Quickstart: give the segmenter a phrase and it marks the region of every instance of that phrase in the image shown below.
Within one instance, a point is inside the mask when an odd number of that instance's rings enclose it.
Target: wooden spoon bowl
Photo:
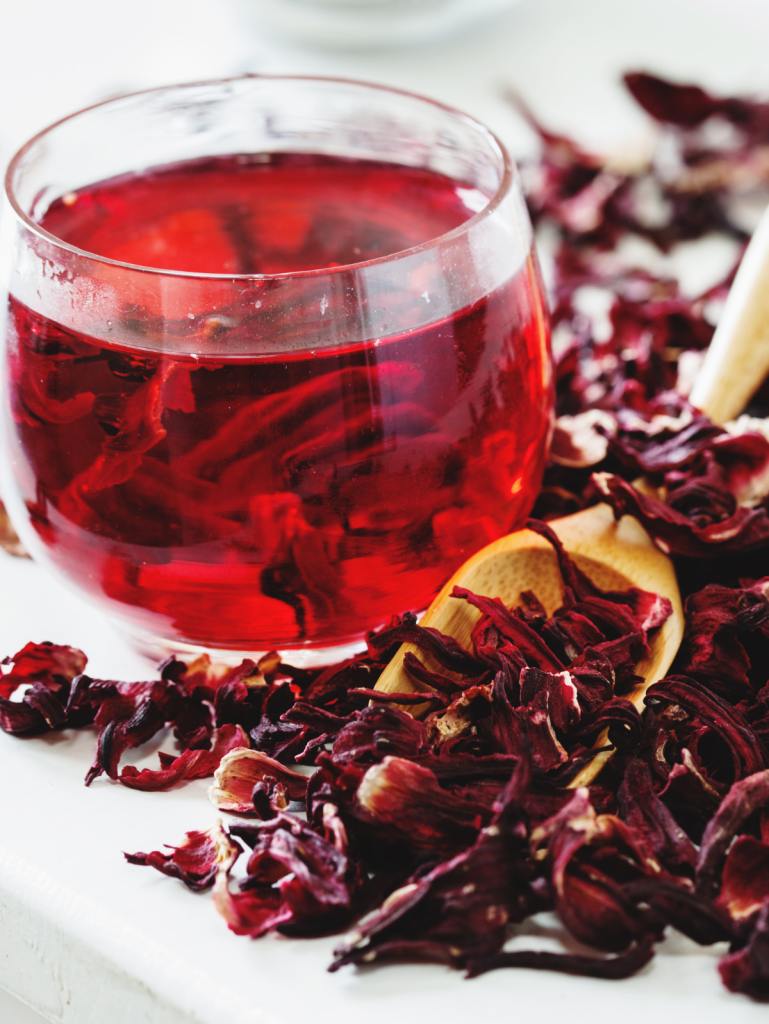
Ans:
[[[601,589],[622,590],[634,586],[669,598],[674,613],[650,638],[650,654],[636,667],[643,680],[627,697],[640,712],[644,709],[643,699],[649,686],[664,676],[673,661],[683,635],[683,612],[675,572],[669,558],[657,549],[637,519],[626,515],[617,523],[609,506],[602,504],[548,523],[577,564]],[[484,596],[501,599],[508,608],[519,605],[522,591],[532,590],[550,615],[563,604],[564,588],[554,549],[543,537],[525,528],[493,542],[465,562],[442,589],[421,620],[422,625],[435,627],[471,650],[471,633],[482,613],[467,602],[450,596],[457,585]],[[378,681],[375,688],[385,692],[426,692],[430,688],[413,680],[402,666],[408,651],[418,654],[429,669],[452,675],[413,645],[403,644]],[[591,783],[613,752],[601,751],[585,766],[570,784],[573,788]],[[412,705],[409,710],[418,716],[427,712],[429,705]],[[606,732],[597,739],[596,747],[606,746]]]

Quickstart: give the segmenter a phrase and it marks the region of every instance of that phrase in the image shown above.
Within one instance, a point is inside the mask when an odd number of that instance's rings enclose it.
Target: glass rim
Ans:
[[[297,279],[336,275],[393,262],[436,247],[447,241],[460,237],[491,216],[511,189],[515,176],[515,165],[506,147],[493,131],[474,117],[449,105],[412,91],[352,78],[333,76],[246,73],[242,75],[177,83],[133,91],[91,104],[59,119],[38,132],[19,148],[9,162],[4,179],[4,191],[11,208],[27,229],[41,238],[75,255],[135,272],[196,280],[229,281],[257,281]],[[34,146],[61,125],[89,112],[133,97],[209,85],[223,85],[247,80],[337,83],[354,86],[367,90],[404,96],[445,112],[468,125],[484,140],[502,161],[502,173],[498,187],[482,209],[451,230],[412,247],[369,260],[337,266],[267,274],[209,273],[158,268],[118,261],[80,248],[45,230],[22,209],[15,195],[13,181],[25,157]]]

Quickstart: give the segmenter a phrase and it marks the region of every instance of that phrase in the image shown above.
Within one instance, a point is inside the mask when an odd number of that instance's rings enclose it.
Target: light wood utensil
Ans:
[[[769,372],[769,209],[767,209],[747,248],[730,291],[715,333],[689,398],[692,404],[706,413],[715,424],[722,425],[740,414]]]
[[[668,557],[656,548],[648,535],[635,518],[626,515],[616,523],[610,506],[602,504],[549,523],[579,567],[602,589],[621,590],[633,586],[670,598],[674,613],[650,638],[651,653],[636,669],[644,680],[627,696],[640,712],[644,710],[643,698],[649,686],[664,676],[674,658],[683,635],[683,611],[674,569]],[[540,535],[524,529],[493,542],[468,560],[446,584],[421,620],[422,625],[434,627],[458,640],[468,651],[471,647],[470,636],[482,613],[463,600],[450,597],[454,586],[463,586],[483,596],[500,598],[508,608],[519,604],[522,591],[533,590],[550,616],[563,602],[563,584],[553,547]],[[375,686],[384,692],[429,692],[429,688],[412,680],[403,667],[404,654],[412,650],[431,670],[451,674],[411,644],[403,644]],[[571,783],[572,787],[587,785],[595,778],[613,751],[598,752]],[[408,710],[417,715],[426,713],[428,705],[412,705]],[[606,746],[606,732],[599,736],[596,747]]]

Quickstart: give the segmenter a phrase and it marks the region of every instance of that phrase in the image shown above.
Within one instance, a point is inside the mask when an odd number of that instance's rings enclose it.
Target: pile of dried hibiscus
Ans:
[[[32,643],[6,662],[0,681],[0,727],[18,736],[95,725],[99,737],[88,783],[104,773],[126,786],[153,791],[216,773],[211,800],[240,821],[193,833],[176,849],[128,855],[129,862],[150,865],[199,891],[213,886],[217,908],[237,934],[315,935],[349,929],[332,966],[407,958],[464,967],[470,977],[501,966],[544,968],[608,978],[626,977],[647,963],[669,925],[701,944],[731,943],[718,968],[728,989],[769,999],[769,429],[759,392],[751,415],[720,429],[687,403],[688,380],[708,342],[731,275],[699,297],[686,297],[676,280],[632,264],[628,239],[666,252],[678,243],[718,233],[744,245],[749,200],[769,201],[769,104],[719,97],[635,73],[625,79],[633,95],[660,125],[657,150],[646,164],[623,172],[540,128],[543,158],[525,170],[533,219],[547,231],[552,251],[558,421],[552,456],[532,526],[558,546],[544,520],[602,500],[637,517],[675,563],[686,604],[686,636],[670,675],[650,688],[642,717],[627,699],[649,636],[671,612],[665,601],[641,591],[602,593],[560,549],[564,605],[549,618],[533,593],[515,610],[463,590],[455,594],[481,611],[471,650],[404,615],[369,637],[366,653],[328,670],[301,671],[272,656],[234,668],[170,660],[155,681],[132,684],[90,679],[80,650]],[[534,913],[554,909],[572,936],[595,954],[504,950],[517,924]],[[417,684],[430,690],[430,713],[418,721],[407,710],[426,696],[376,693],[373,685],[402,640],[414,643],[442,672],[409,655],[405,665]],[[121,756],[170,726],[181,751],[152,771],[120,766]],[[606,729],[615,753],[589,788],[570,788]],[[230,876],[244,845],[251,850],[237,889]],[[642,473],[657,486],[640,493],[630,482]],[[292,766],[315,766],[309,777]]]

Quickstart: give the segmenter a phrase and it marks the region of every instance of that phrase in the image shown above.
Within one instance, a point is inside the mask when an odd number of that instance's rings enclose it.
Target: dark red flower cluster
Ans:
[[[748,415],[722,429],[714,425],[686,400],[736,264],[718,285],[693,298],[685,296],[674,277],[640,268],[627,253],[629,241],[665,253],[676,243],[719,234],[738,241],[737,263],[747,237],[745,207],[769,203],[769,104],[740,98],[720,99],[694,86],[679,86],[636,72],[624,78],[632,94],[659,124],[658,145],[649,159],[622,173],[569,141],[539,129],[543,143],[542,161],[528,170],[530,208],[537,224],[549,224],[552,254],[558,417],[549,466],[535,512],[544,519],[574,511],[597,500],[609,501],[618,516],[629,512],[639,519],[664,551],[676,556],[682,588],[688,593],[710,582],[732,582],[769,574],[769,421],[759,417],[767,410],[767,388],[758,392]],[[729,565],[710,564],[728,555]],[[644,487],[632,486],[642,476]]]
[[[499,966],[527,966],[616,978],[632,973],[648,961],[669,924],[701,943],[731,942],[722,970],[728,985],[761,996],[765,991],[763,944],[769,884],[769,687],[757,688],[769,668],[758,656],[769,620],[769,581],[735,590],[715,586],[688,599],[689,639],[675,674],[650,687],[644,718],[624,696],[636,681],[635,664],[647,650],[647,636],[670,615],[669,603],[643,591],[603,592],[576,566],[544,523],[531,524],[555,545],[564,582],[564,605],[548,618],[532,593],[517,610],[458,588],[453,595],[482,611],[469,650],[407,615],[370,637],[367,653],[330,670],[304,671],[268,658],[230,670],[201,659],[196,663],[167,662],[154,683],[128,684],[90,680],[81,652],[51,645],[27,645],[2,678],[4,726],[19,733],[93,723],[100,729],[92,778],[102,770],[124,783],[152,790],[217,771],[211,798],[220,810],[252,819],[189,834],[180,848],[128,855],[129,862],[152,866],[198,891],[213,886],[216,906],[236,933],[257,936],[273,929],[292,935],[314,935],[352,926],[332,966],[417,957],[463,967],[472,976]],[[517,923],[554,908],[574,937],[597,951],[594,957],[503,950]],[[411,695],[378,693],[373,685],[401,641],[409,641],[442,667],[436,672],[410,654],[406,669],[428,691],[415,698],[432,708],[421,721],[399,708]],[[182,754],[161,756],[161,771],[118,770],[120,754],[164,726],[173,726]],[[615,747],[614,756],[590,788],[573,788],[574,777],[595,754],[597,740]],[[40,693],[63,711],[19,728],[13,710],[39,714]],[[241,884],[233,890],[230,876],[244,844],[251,849]],[[309,779],[292,767],[299,763],[317,765]]]
[[[460,967],[471,977],[498,967],[528,967],[610,978],[627,977],[648,962],[668,925],[702,944],[729,943],[719,967],[727,988],[769,1000],[769,428],[759,419],[717,428],[686,401],[686,376],[712,336],[711,307],[730,279],[696,299],[686,298],[675,280],[632,267],[617,252],[631,235],[662,251],[716,230],[745,242],[734,199],[769,182],[769,104],[726,99],[635,73],[625,79],[633,95],[662,126],[660,152],[645,165],[623,172],[540,128],[544,156],[526,172],[533,218],[555,231],[554,284],[559,414],[551,463],[537,509],[540,520],[602,500],[637,517],[674,561],[685,597],[686,637],[670,674],[648,689],[643,714],[627,699],[638,680],[636,667],[671,608],[661,597],[638,590],[605,593],[578,569],[543,521],[529,523],[555,546],[564,584],[564,604],[550,617],[531,592],[514,609],[459,588],[453,596],[481,611],[470,649],[405,615],[369,638],[366,653],[326,670],[299,670],[271,656],[230,669],[206,660],[165,662],[156,681],[129,684],[87,677],[85,656],[72,648],[30,644],[6,663],[0,679],[0,727],[23,737],[66,727],[94,726],[99,736],[88,783],[102,774],[134,788],[163,789],[187,779],[215,775],[210,797],[221,813],[239,815],[234,824],[189,833],[179,848],[126,855],[130,862],[154,867],[198,891],[212,887],[217,908],[236,934],[314,935],[348,929],[331,968],[400,959],[429,960]],[[543,910],[555,911],[572,936],[595,952],[591,956],[504,948],[522,921]],[[120,766],[121,756],[164,729],[172,729],[179,751],[161,755],[159,771]],[[403,663],[420,693],[379,693],[375,682],[402,642],[417,646]],[[577,787],[580,773],[601,748],[614,752],[589,786]],[[604,322],[583,307],[586,287],[604,293]],[[249,851],[239,884],[231,877],[245,847]]]
[[[655,152],[629,166],[588,153],[568,138],[548,132],[524,109],[543,144],[540,160],[522,168],[531,215],[536,225],[547,223],[552,275],[554,342],[558,382],[557,411],[566,416],[589,410],[637,409],[663,391],[679,386],[688,394],[690,376],[712,336],[719,303],[723,300],[751,229],[749,206],[769,199],[769,104],[741,99],[717,99],[694,87],[676,86],[644,73],[627,74],[624,80],[634,97],[660,125]],[[668,254],[675,245],[715,234],[721,234],[736,243],[735,261],[721,280],[698,296],[687,295],[662,259],[650,263],[650,253]]]

